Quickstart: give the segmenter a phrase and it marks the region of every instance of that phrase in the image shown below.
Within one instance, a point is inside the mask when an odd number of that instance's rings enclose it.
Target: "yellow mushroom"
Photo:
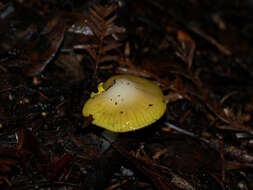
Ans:
[[[83,108],[83,116],[88,117],[86,116],[92,115],[93,119],[92,123],[96,125],[104,128],[114,132],[126,132],[136,130],[142,128],[151,124],[160,118],[165,113],[166,109],[166,105],[163,94],[160,88],[154,83],[146,79],[134,76],[128,75],[117,75],[110,78],[104,83],[100,83],[98,86],[98,93],[91,93],[91,98],[86,101]]]

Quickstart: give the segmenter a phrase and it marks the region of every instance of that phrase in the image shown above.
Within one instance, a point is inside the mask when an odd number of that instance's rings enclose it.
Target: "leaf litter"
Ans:
[[[118,189],[147,189],[151,190],[184,189],[196,190],[201,189],[252,189],[253,136],[252,123],[253,102],[252,95],[253,91],[252,84],[253,71],[252,62],[252,20],[249,13],[253,5],[250,1],[178,1],[118,1],[41,1],[20,0],[15,2],[5,1],[0,3],[0,117],[0,189],[7,189]],[[91,125],[92,117],[84,118],[81,113],[82,107],[99,82],[105,81],[109,76],[120,74],[132,74],[149,79],[160,85],[165,95],[167,110],[162,119],[148,127],[134,132],[115,135],[109,134],[101,129]]]

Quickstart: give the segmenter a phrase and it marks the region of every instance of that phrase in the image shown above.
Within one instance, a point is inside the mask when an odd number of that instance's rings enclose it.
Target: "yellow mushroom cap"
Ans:
[[[165,113],[166,109],[166,105],[163,94],[160,88],[154,83],[146,79],[134,76],[128,75],[117,75],[110,78],[104,83],[100,83],[98,86],[98,93],[91,93],[91,98],[86,101],[83,108],[83,116],[88,117],[86,116],[92,115],[93,119],[92,123],[96,125],[104,128],[114,132],[126,132],[136,130],[142,128],[151,124],[160,118]]]

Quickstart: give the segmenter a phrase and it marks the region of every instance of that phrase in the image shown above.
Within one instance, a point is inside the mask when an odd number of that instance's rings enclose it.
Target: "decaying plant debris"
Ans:
[[[107,1],[69,1],[18,0],[0,2],[0,161],[0,189],[97,189],[116,190],[125,189],[166,190],[173,189],[192,190],[231,189],[240,190],[253,189],[253,135],[253,105],[252,28],[252,19],[251,12],[253,5],[251,1],[174,1],[168,0],[150,1],[127,1],[123,0]],[[83,104],[96,89],[97,84],[116,74],[131,74],[147,78],[160,85],[165,95],[167,106],[166,114],[157,122],[146,128],[129,133],[122,133],[116,137],[92,125],[92,117],[83,118],[82,113]]]

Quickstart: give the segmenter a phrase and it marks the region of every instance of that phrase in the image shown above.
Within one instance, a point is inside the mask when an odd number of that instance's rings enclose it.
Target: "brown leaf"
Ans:
[[[102,57],[99,62],[100,63],[106,62],[109,61],[118,61],[119,57],[120,56],[114,55],[109,55]]]
[[[53,180],[57,175],[59,175],[60,172],[65,168],[67,164],[71,161],[72,157],[70,154],[66,153],[65,153],[52,167],[51,175],[50,175],[49,179]]]
[[[89,12],[91,15],[92,18],[93,16],[95,20],[98,20],[95,22],[102,22],[105,20],[99,15],[98,14],[95,10],[94,11],[91,7],[89,10]]]
[[[97,4],[97,5],[95,3],[92,8],[96,11],[96,14],[100,14],[100,16],[105,14],[105,11],[102,6]],[[104,10],[102,11],[102,9]],[[102,13],[102,12],[104,12]]]
[[[124,33],[125,32],[125,28],[121,27],[112,27],[108,28],[108,29],[105,34],[105,36],[107,36],[118,33]]]
[[[90,28],[97,38],[101,35],[101,33],[100,28],[96,27],[99,26],[94,23],[90,21],[87,23]]]
[[[64,69],[66,73],[66,76],[69,76],[76,81],[79,81],[83,79],[84,77],[84,75],[83,70],[81,66],[80,61],[77,57],[77,55],[73,53],[68,53],[70,54],[61,54],[57,60],[56,60],[55,64],[60,67]]]
[[[17,149],[20,154],[23,154],[30,153],[34,155],[38,164],[39,165],[41,170],[46,171],[47,171],[48,168],[50,168],[49,155],[48,153],[37,140],[29,130],[22,128],[18,131],[18,144]]]
[[[97,30],[99,30],[101,33],[104,26],[103,22],[104,24],[104,19],[103,21],[99,21],[99,20],[92,16],[90,16],[90,20],[92,23],[92,25],[93,23]],[[89,25],[89,22],[88,23]]]
[[[113,23],[117,17],[116,13],[115,15],[114,15],[108,20],[106,20],[105,24],[108,25]]]
[[[106,16],[104,18],[108,16],[114,11],[117,9],[117,5],[115,4],[107,6],[104,14]]]
[[[110,44],[104,47],[103,48],[102,54],[105,54],[109,51],[117,48],[121,46],[123,44],[121,43],[113,43],[111,44]]]
[[[63,23],[59,22],[52,30],[52,31],[47,34],[39,39],[37,42],[33,42],[31,43],[29,48],[28,49],[29,54],[26,56],[21,57],[21,59],[24,59],[32,63],[23,69],[23,73],[28,76],[34,76],[40,74],[44,69],[49,62],[53,59],[61,44],[63,40],[65,27]]]
[[[141,156],[136,156],[136,154],[132,152],[128,153],[124,147],[122,147],[117,144],[112,144],[113,147],[126,159],[131,163],[141,172],[149,178],[157,189],[162,190],[170,190],[171,188],[171,184],[169,178],[168,178],[160,171],[155,167],[155,162],[154,162],[147,157],[146,156],[140,157]]]
[[[116,61],[118,60],[118,56],[112,55],[106,55],[109,51],[118,48],[122,44],[116,43],[115,44],[115,40],[110,43],[106,43],[108,38],[113,38],[109,35],[111,35],[120,31],[118,27],[113,23],[117,17],[117,15],[111,15],[113,12],[117,7],[116,5],[104,5],[106,6],[98,5],[93,5],[93,7],[89,9],[89,15],[87,23],[88,25],[95,35],[97,39],[96,41],[92,40],[92,47],[88,45],[78,46],[81,48],[86,49],[92,58],[95,65],[94,68],[94,72],[93,77],[96,78],[98,67],[99,69],[99,63],[105,62],[108,61]]]

